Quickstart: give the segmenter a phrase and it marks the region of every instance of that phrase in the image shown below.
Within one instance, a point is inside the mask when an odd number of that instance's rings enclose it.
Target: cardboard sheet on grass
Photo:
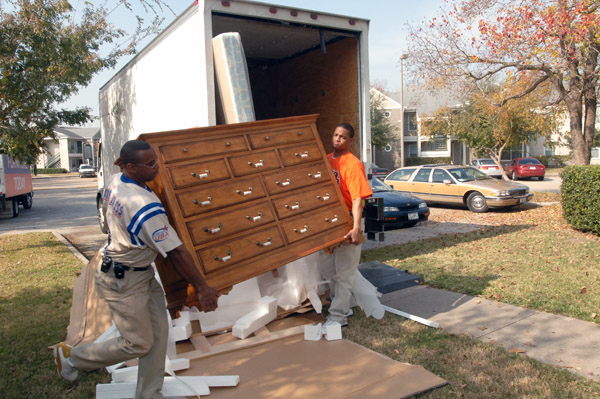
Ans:
[[[238,350],[228,353],[191,361],[191,368],[176,374],[181,375],[240,375],[240,383],[237,387],[212,389],[210,399],[246,398],[275,399],[304,399],[309,398],[346,399],[387,399],[406,398],[448,383],[422,367],[398,362],[346,340],[330,341],[304,341],[303,336],[295,336],[253,347]]]

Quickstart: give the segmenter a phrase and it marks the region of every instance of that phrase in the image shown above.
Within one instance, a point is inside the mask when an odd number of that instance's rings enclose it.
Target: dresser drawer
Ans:
[[[203,213],[232,205],[249,201],[266,196],[259,177],[254,178],[233,181],[223,185],[212,185],[209,187],[201,187],[176,194],[177,201],[184,217],[188,217],[194,215]]]
[[[321,182],[330,181],[329,175],[327,173],[327,169],[324,163],[320,163],[310,166],[292,169],[285,169],[262,176],[268,193],[272,195],[315,184]]]
[[[279,149],[280,153],[284,166],[291,166],[296,165],[302,163],[310,162],[322,159],[322,155],[317,144],[315,143],[308,143],[282,149]]]
[[[312,129],[308,126],[290,129],[252,134],[248,135],[250,146],[254,149],[258,149],[297,142],[314,140],[314,135]]]
[[[240,151],[246,151],[248,148],[245,138],[242,136],[233,136],[233,137],[210,139],[199,141],[193,141],[177,144],[163,145],[159,146],[159,152],[162,156],[165,163],[183,160],[194,159],[201,157],[223,154]]]
[[[280,162],[275,150],[264,152],[255,152],[241,156],[229,157],[229,160],[234,176],[242,176],[251,174],[262,173],[262,172],[281,168]]]
[[[243,231],[252,229],[275,221],[275,218],[268,202],[264,201],[257,204],[231,211],[226,211],[221,213],[204,216],[198,219],[187,222],[186,225],[195,246],[233,234]]]
[[[293,192],[283,198],[277,199],[272,201],[275,210],[279,219],[283,219],[289,217],[334,203],[338,202],[336,191],[333,185],[329,184],[315,189],[306,190],[302,190],[298,192]]]
[[[218,159],[216,160],[201,162],[173,168],[167,168],[168,174],[172,182],[174,190],[200,184],[203,184],[216,181],[228,179],[231,177],[228,170],[224,159]]]
[[[281,226],[288,243],[293,243],[325,231],[338,226],[347,222],[346,212],[341,212],[340,207],[329,207],[329,208],[312,212],[309,217],[301,218],[297,218],[282,223]]]
[[[249,259],[258,256],[265,254],[275,249],[283,247],[284,243],[277,227],[273,227],[266,230],[252,233],[238,239],[209,248],[197,251],[197,254],[201,262],[204,274],[208,274]]]

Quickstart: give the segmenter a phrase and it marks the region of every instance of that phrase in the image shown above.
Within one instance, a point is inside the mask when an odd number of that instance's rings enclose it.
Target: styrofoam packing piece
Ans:
[[[428,326],[434,328],[439,328],[439,323],[413,315],[401,311],[387,306],[383,305],[384,309],[388,312],[395,314],[399,316],[404,317],[417,322]]]
[[[244,339],[261,327],[274,320],[277,315],[277,302],[275,298],[266,296],[260,299],[257,304],[258,308],[237,320],[232,329],[232,333],[236,338]]]
[[[118,382],[133,381],[137,380],[138,366],[129,367],[117,369],[112,372],[112,382]],[[176,371],[187,369],[190,367],[190,363],[189,359],[181,358],[171,360],[167,358],[166,364],[166,368],[173,372]]]
[[[191,323],[187,322],[189,323],[182,325],[178,326],[174,326],[169,329],[169,339],[172,339],[176,342],[188,339],[191,336],[192,332],[192,328]]]
[[[309,300],[310,300],[311,304],[317,313],[322,313],[322,303],[319,297],[316,292],[317,291],[311,290],[310,290],[307,295]]]
[[[319,323],[316,325],[305,325],[304,328],[304,339],[308,341],[318,341],[321,339],[322,335],[322,325],[323,324]]]
[[[261,298],[260,292],[256,278],[253,278],[233,286],[229,294],[220,296],[218,300],[218,307],[215,311],[207,313],[203,312],[199,313],[199,318],[201,330],[205,332],[219,329],[232,327],[238,319],[255,309],[257,301]]]
[[[120,336],[120,333],[117,328],[113,321],[111,325],[111,326],[94,341],[94,343],[99,343]]]
[[[383,306],[380,302],[379,298],[381,295],[375,286],[373,286],[357,269],[354,284],[352,290],[351,307],[357,305],[363,310],[367,317],[371,316],[378,320],[382,319],[385,313]]]
[[[192,376],[194,377],[165,377],[164,383],[162,389],[162,393],[163,397],[201,395],[209,395],[210,391],[209,387],[204,377]],[[123,399],[134,398],[135,396],[137,382],[123,382],[119,383],[101,384],[96,385],[96,399]],[[183,384],[176,379],[185,379]]]
[[[325,326],[325,336],[328,341],[337,340],[343,339],[342,338],[341,324],[336,322],[332,323]]]

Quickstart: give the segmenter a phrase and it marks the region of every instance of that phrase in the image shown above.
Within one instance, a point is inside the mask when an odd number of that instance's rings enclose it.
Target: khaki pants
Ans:
[[[112,319],[122,336],[102,342],[87,344],[73,348],[70,357],[75,368],[82,370],[92,370],[97,369],[135,358],[139,358],[138,376],[136,398],[162,398],[161,390],[163,385],[168,334],[168,321],[166,311],[164,293],[161,287],[155,279],[152,267],[145,271],[126,271],[123,279],[115,279],[112,267],[106,274],[97,269],[95,276],[96,289],[99,295],[109,306]]]
[[[333,254],[327,257],[319,265],[319,272],[324,279],[331,281],[330,285],[330,291],[333,297],[329,310],[329,318],[342,324],[347,322],[347,317],[351,316],[350,301],[355,278],[362,248],[362,244],[357,245],[351,244],[344,244],[334,249]]]

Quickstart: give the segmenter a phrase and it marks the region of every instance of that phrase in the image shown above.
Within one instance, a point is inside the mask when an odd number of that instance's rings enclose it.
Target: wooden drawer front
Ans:
[[[310,143],[306,144],[300,145],[279,150],[281,155],[284,166],[290,166],[322,159],[322,155],[317,144],[315,143]]]
[[[345,212],[341,212],[338,208],[330,208],[315,212],[308,217],[304,218],[298,218],[281,223],[281,226],[286,237],[288,243],[292,243],[325,231],[344,223],[347,221]]]
[[[264,197],[265,193],[258,177],[254,177],[256,178],[233,181],[226,184],[208,187],[202,187],[189,191],[176,194],[181,209],[184,217],[187,217],[232,205]]]
[[[277,227],[250,234],[224,244],[197,251],[197,254],[202,264],[204,274],[208,274],[229,266],[254,257],[259,256],[278,248],[282,247],[284,243]]]
[[[224,159],[218,159],[216,160],[202,162],[174,168],[168,168],[168,173],[171,179],[174,189],[178,189],[190,186],[228,179],[231,177],[228,170]]]
[[[195,246],[236,233],[276,221],[268,202],[261,202],[261,203],[247,207],[232,211],[227,211],[214,215],[203,217],[186,223],[190,235]]]
[[[329,177],[325,164],[321,163],[313,166],[305,167],[298,169],[286,169],[263,176],[263,179],[268,193],[272,195],[315,184],[321,182],[329,181]]]
[[[164,145],[159,147],[159,151],[162,155],[165,163],[202,157],[248,150],[247,143],[243,136],[233,136],[235,137],[220,138],[211,140],[195,141],[179,144]]]
[[[279,219],[290,217],[314,209],[338,202],[336,191],[332,184],[320,187],[316,189],[304,190],[296,193],[292,193],[283,198],[273,200],[273,204]]]
[[[253,149],[257,149],[275,146],[278,145],[311,140],[314,140],[314,135],[312,129],[306,126],[286,130],[252,134],[248,135],[250,145]]]
[[[274,150],[266,152],[252,153],[236,157],[230,157],[229,160],[234,176],[242,176],[280,168],[281,167],[278,156]]]

